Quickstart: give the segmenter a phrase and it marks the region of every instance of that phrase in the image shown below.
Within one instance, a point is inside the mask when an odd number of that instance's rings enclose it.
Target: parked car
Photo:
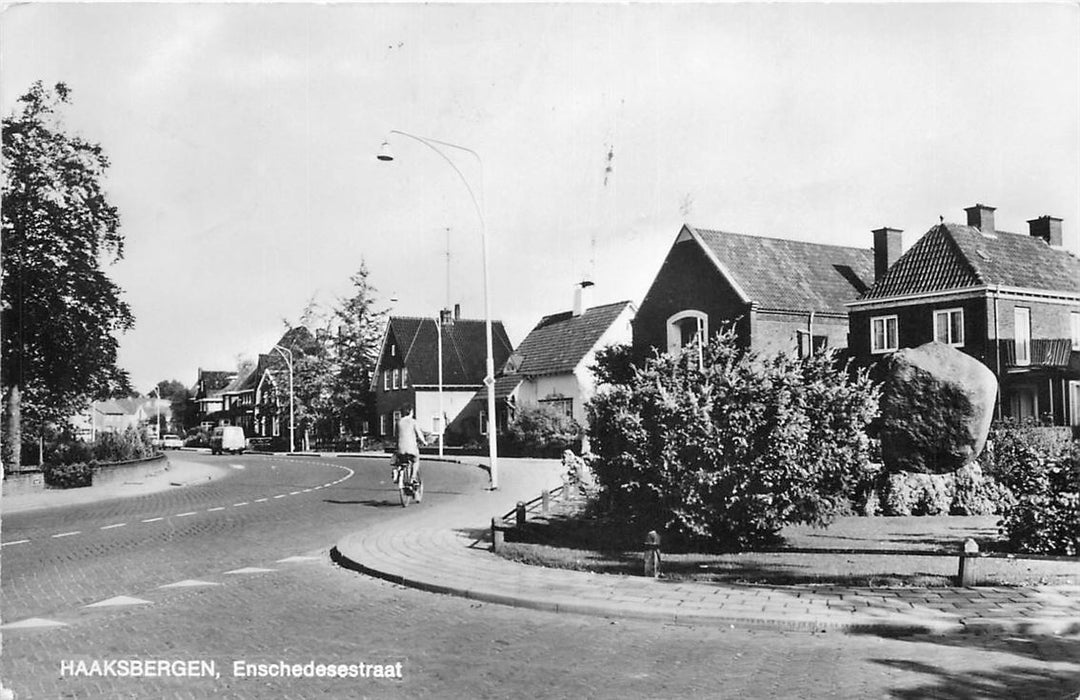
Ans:
[[[246,440],[243,429],[238,426],[219,426],[214,429],[211,435],[210,442],[211,454],[221,454],[225,452],[237,454],[242,454],[246,447]]]
[[[179,435],[173,434],[165,434],[161,440],[161,449],[179,449],[183,447],[183,440]]]

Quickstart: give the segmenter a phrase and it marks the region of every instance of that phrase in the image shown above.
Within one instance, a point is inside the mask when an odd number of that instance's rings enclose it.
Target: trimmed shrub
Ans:
[[[605,501],[615,516],[639,523],[644,530],[662,529],[677,542],[724,550],[742,550],[775,543],[783,526],[795,523],[823,525],[847,510],[868,462],[868,442],[864,430],[877,411],[879,390],[863,371],[851,373],[829,353],[799,359],[786,354],[765,358],[739,347],[730,328],[703,348],[701,368],[696,350],[683,353],[679,359],[664,354],[635,369],[630,381],[602,388],[588,405],[593,467]]]
[[[882,478],[880,489],[880,506],[882,514],[889,516],[930,515],[952,514],[957,515],[985,515],[1003,512],[1013,501],[1009,490],[992,479],[983,475],[978,464],[972,464],[950,474],[934,475],[911,472],[899,472],[888,474]]]
[[[93,472],[96,465],[93,462],[89,463],[47,464],[42,468],[43,477],[46,485],[50,487],[64,489],[71,488],[88,487],[92,485]]]
[[[1080,556],[1080,445],[1073,443],[1067,451],[1052,450],[1029,463],[1025,473],[1016,475],[1016,503],[1006,510],[998,527],[1016,552],[1071,556]]]
[[[567,449],[577,449],[580,444],[582,433],[580,425],[574,419],[542,407],[521,409],[507,427],[504,436],[511,450],[522,456],[539,457],[559,457]]]

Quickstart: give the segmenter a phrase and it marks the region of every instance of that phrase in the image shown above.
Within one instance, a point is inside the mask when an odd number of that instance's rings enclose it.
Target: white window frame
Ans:
[[[388,370],[383,370],[383,391],[390,391],[390,374]]]
[[[870,349],[872,354],[882,354],[895,351],[899,349],[899,326],[898,315],[894,314],[883,316],[878,316],[870,318]],[[877,346],[877,334],[875,326],[880,322],[884,325],[882,336],[884,344],[880,347]],[[893,332],[892,344],[889,343],[889,334],[888,329],[890,320],[892,322]]]
[[[1015,360],[1017,366],[1030,366],[1031,358],[1031,308],[1018,306],[1014,310],[1014,342]]]
[[[482,408],[479,413],[479,417],[480,435],[487,435],[488,431],[487,410]]]
[[[706,313],[696,310],[685,310],[677,313],[668,318],[666,322],[667,344],[668,354],[677,355],[683,348],[680,322],[690,318],[697,319],[697,335],[703,344],[707,341],[709,332],[708,325],[708,317]]]
[[[940,342],[953,347],[962,347],[965,343],[964,308],[947,308],[933,311],[933,319],[934,337],[935,341]],[[952,337],[953,326],[952,319],[953,315],[959,315],[959,322],[958,326],[959,334],[959,339]],[[945,336],[943,340],[939,333],[939,318],[945,318]]]
[[[396,368],[392,370],[392,389],[397,390],[400,388],[400,370]]]
[[[401,370],[401,388],[404,389],[408,388],[408,370],[405,366]]]
[[[1074,312],[1076,311],[1070,313],[1071,329],[1071,349],[1074,351],[1080,351],[1080,312]]]
[[[379,414],[379,436],[386,435],[388,434],[387,420],[389,419],[389,414]]]

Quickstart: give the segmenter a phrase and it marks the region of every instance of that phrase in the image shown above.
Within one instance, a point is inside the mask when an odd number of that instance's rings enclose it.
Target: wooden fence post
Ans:
[[[497,519],[493,517],[491,520],[492,542],[492,550],[495,554],[499,554],[503,550],[504,542],[504,531],[498,526]]]
[[[524,527],[526,520],[526,508],[524,502],[519,501],[516,505],[515,513],[516,517],[516,525],[519,527]]]

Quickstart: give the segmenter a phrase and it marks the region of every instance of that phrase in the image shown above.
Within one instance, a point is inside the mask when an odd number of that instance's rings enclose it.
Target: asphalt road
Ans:
[[[402,512],[383,460],[246,457],[213,457],[216,462],[243,467],[228,477],[206,484],[100,504],[24,513],[4,519],[4,542],[28,540],[2,549],[4,622],[33,618],[59,624],[4,629],[0,675],[19,698],[508,698],[523,695],[552,698],[1075,698],[1080,691],[1080,643],[1076,640],[974,637],[926,637],[902,639],[668,625],[554,614],[492,605],[406,589],[338,568],[326,556],[340,535]],[[486,484],[486,474],[466,466],[440,464],[427,467],[424,509]],[[194,666],[210,675],[138,677],[107,675],[107,663],[136,659]],[[320,665],[356,669],[357,678],[281,677],[282,668],[314,671]],[[401,670],[401,678],[375,677],[373,667]]]

